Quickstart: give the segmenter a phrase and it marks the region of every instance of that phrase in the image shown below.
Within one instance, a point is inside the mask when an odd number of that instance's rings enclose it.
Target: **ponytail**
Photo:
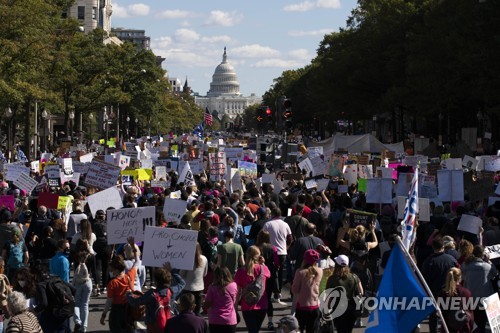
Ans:
[[[449,270],[446,276],[446,281],[445,285],[444,292],[447,296],[452,296],[456,295],[457,291],[457,287],[459,284],[461,280],[461,273],[460,269],[454,267]]]

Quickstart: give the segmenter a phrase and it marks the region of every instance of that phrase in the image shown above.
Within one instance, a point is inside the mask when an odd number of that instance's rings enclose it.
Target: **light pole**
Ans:
[[[89,121],[89,136],[91,144],[91,145],[93,144],[92,133],[92,122],[94,117],[92,113],[90,113],[88,117]]]
[[[70,126],[68,135],[71,141],[71,145],[73,145],[73,132],[74,134],[73,127],[73,121],[75,117],[75,113],[72,109],[69,113]]]
[[[127,141],[129,138],[129,126],[130,118],[128,115],[126,119],[127,123],[126,133]]]
[[[106,107],[105,106],[104,113],[105,129],[105,137],[106,141],[105,145],[107,145],[109,138],[109,132],[108,115],[106,109]]]
[[[135,124],[136,133],[135,135],[137,140],[138,135],[138,118],[135,118],[135,123],[136,125]]]
[[[7,146],[8,153],[7,156],[7,160],[11,161],[11,146],[12,126],[12,120],[13,112],[10,107],[8,107],[5,112],[5,116],[7,117],[8,121],[8,127]]]
[[[43,125],[43,138],[42,142],[43,148],[43,152],[47,151],[46,150],[46,129],[47,125],[48,113],[45,109],[42,113]]]

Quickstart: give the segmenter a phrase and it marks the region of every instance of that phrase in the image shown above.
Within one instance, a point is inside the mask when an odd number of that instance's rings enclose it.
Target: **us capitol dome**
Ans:
[[[239,121],[238,116],[242,114],[247,107],[254,104],[260,104],[262,99],[254,94],[247,97],[242,96],[240,92],[240,86],[235,68],[228,62],[228,58],[226,48],[224,48],[224,52],[222,57],[222,61],[215,69],[210,85],[210,89],[205,96],[199,96],[195,94],[195,103],[204,109],[209,108],[207,109],[221,120],[225,114],[229,120],[222,126],[226,127],[231,127]]]

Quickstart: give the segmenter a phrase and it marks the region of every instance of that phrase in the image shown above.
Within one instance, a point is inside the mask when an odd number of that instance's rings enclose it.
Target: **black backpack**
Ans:
[[[55,317],[60,318],[69,318],[74,315],[75,299],[70,286],[57,276],[50,276],[46,282],[46,291],[47,299],[49,306],[49,310]]]

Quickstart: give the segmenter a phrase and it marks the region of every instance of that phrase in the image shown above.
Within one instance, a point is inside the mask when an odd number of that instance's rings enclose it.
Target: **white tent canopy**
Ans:
[[[346,150],[350,153],[361,153],[365,152],[376,153],[382,153],[383,150],[395,151],[397,153],[404,153],[404,146],[402,142],[394,144],[384,144],[370,134],[358,135],[348,135],[336,134],[336,135],[325,140],[318,142],[310,143],[311,146],[323,146],[323,151],[325,156],[329,156],[336,151],[342,150]]]

